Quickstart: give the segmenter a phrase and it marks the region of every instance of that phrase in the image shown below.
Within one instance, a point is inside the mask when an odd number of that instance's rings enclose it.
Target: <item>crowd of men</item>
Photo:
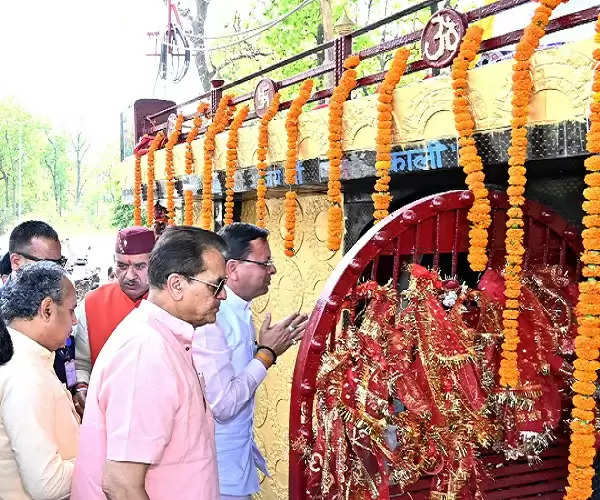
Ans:
[[[235,223],[216,233],[189,226],[169,226],[158,239],[151,230],[135,226],[117,232],[114,260],[114,280],[87,294],[79,304],[64,265],[59,237],[47,223],[27,220],[12,231],[9,242],[9,269],[0,294],[0,477],[0,499],[179,499],[247,499],[259,490],[258,468],[268,475],[266,463],[253,438],[254,393],[277,358],[302,337],[307,321],[306,315],[295,313],[272,325],[269,313],[256,336],[250,302],[268,291],[275,269],[265,230],[249,224]]]

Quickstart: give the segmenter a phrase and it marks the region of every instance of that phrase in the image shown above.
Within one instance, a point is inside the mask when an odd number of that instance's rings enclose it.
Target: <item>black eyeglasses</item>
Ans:
[[[268,259],[268,260],[263,262],[247,259],[231,259],[234,260],[251,263],[256,264],[265,268],[274,267],[275,265],[273,260],[272,259]]]
[[[187,279],[205,284],[205,285],[209,286],[214,289],[214,291],[213,296],[216,297],[222,292],[227,281],[226,277],[220,280],[218,284],[216,284],[196,278],[192,277],[187,277]]]
[[[14,252],[16,253],[27,259],[32,261],[37,262],[45,261],[52,262],[64,268],[68,260],[66,257],[62,256],[59,259],[43,258],[38,257],[30,255],[26,253],[22,252],[18,251],[20,252]]]

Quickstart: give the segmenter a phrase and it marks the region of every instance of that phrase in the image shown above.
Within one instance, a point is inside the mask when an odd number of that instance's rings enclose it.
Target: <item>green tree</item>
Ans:
[[[46,130],[45,132],[47,141],[47,145],[42,158],[44,164],[50,177],[51,187],[57,213],[61,217],[65,208],[67,196],[67,172],[70,161],[67,154],[67,139],[62,135]]]

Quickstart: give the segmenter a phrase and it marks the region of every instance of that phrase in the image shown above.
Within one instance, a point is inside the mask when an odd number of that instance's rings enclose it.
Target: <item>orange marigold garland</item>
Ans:
[[[354,68],[360,63],[360,58],[353,54],[344,61],[345,70],[338,85],[334,90],[329,103],[329,148],[328,152],[329,164],[328,195],[329,202],[328,215],[328,248],[334,252],[340,249],[343,230],[343,216],[341,186],[342,142],[342,129],[343,107],[351,92],[357,85],[356,79],[357,73]]]
[[[461,44],[459,53],[453,62],[452,77],[452,84],[454,91],[454,100],[453,105],[455,124],[459,137],[459,162],[466,176],[466,183],[469,190],[474,196],[474,201],[467,217],[471,224],[469,235],[470,242],[468,256],[468,260],[473,271],[484,271],[487,264],[487,256],[486,251],[488,239],[488,231],[491,221],[488,194],[484,181],[483,163],[478,153],[473,135],[474,135],[475,122],[468,98],[469,89],[468,78],[468,68],[475,58],[480,46],[483,33],[483,29],[474,25],[469,27]]]
[[[268,127],[269,123],[278,112],[280,101],[280,94],[276,92],[266,112],[260,121],[258,135],[258,149],[257,153],[258,159],[257,168],[258,172],[257,187],[256,215],[257,221],[257,227],[265,228],[266,206],[266,194],[267,188],[265,179],[267,168],[266,160],[268,148]]]
[[[136,227],[141,225],[141,185],[142,181],[141,177],[141,155],[136,152],[135,155],[134,180],[133,205],[133,223]]]
[[[527,132],[526,125],[529,112],[529,106],[533,91],[533,80],[530,72],[531,58],[538,46],[541,38],[545,33],[548,22],[553,10],[562,0],[541,0],[532,18],[516,48],[513,67],[511,141],[509,151],[509,186],[507,192],[511,208],[507,212],[508,216],[505,242],[506,250],[505,283],[505,294],[507,301],[503,322],[504,341],[502,345],[502,358],[499,371],[501,386],[513,388],[519,386],[519,375],[517,349],[519,344],[518,319],[523,257],[525,250],[523,245],[524,227],[522,207],[525,201],[524,196],[526,180]]]
[[[213,121],[205,133],[204,150],[204,163],[202,183],[203,183],[202,195],[201,218],[201,226],[203,229],[210,230],[213,218],[212,187],[213,160],[216,143],[215,140],[217,134],[225,130],[235,110],[235,106],[232,105],[233,95],[227,94],[220,99]]]
[[[154,166],[155,156],[155,152],[160,146],[164,138],[164,133],[160,130],[152,141],[149,148],[147,156],[148,169],[147,170],[147,224],[150,228],[154,222],[154,198],[155,176],[155,170]]]
[[[165,147],[166,157],[166,171],[167,185],[166,183],[167,201],[168,225],[172,225],[175,223],[174,184],[174,171],[173,148],[177,144],[181,131],[184,118],[183,114],[177,115],[175,126],[169,137]]]
[[[202,102],[198,105],[196,114],[194,118],[192,128],[188,133],[186,139],[186,147],[185,170],[186,175],[192,175],[194,168],[194,159],[192,143],[198,136],[200,128],[202,125],[202,116],[206,114],[209,106],[207,102]],[[189,189],[184,189],[184,225],[193,225],[193,192]]]
[[[298,150],[298,139],[299,131],[298,129],[299,117],[302,112],[302,108],[310,97],[313,86],[313,80],[309,79],[304,81],[301,86],[299,94],[292,103],[286,117],[287,142],[288,142],[286,159],[285,164],[285,181],[290,186],[290,190],[286,194],[284,203],[285,217],[285,226],[286,230],[284,246],[285,246],[285,254],[290,257],[294,255],[295,224],[296,220],[296,192],[291,190],[292,185],[296,184],[296,165]]]
[[[236,114],[231,124],[227,144],[226,179],[225,181],[226,193],[224,225],[233,224],[234,192],[234,176],[238,161],[238,153],[237,155],[239,130],[248,115],[249,111],[249,107],[245,105]]]
[[[376,168],[377,180],[375,184],[375,191],[372,195],[374,206],[374,217],[375,223],[387,217],[391,196],[389,192],[391,157],[391,148],[393,121],[392,110],[393,92],[405,71],[408,57],[410,53],[408,49],[398,49],[395,53],[390,67],[385,76],[378,93],[378,104],[376,150]]]
[[[600,49],[596,49],[593,54],[596,64],[593,77],[592,98],[590,121],[591,125],[587,135],[587,150],[594,155],[585,160],[586,171],[584,197],[583,209],[586,214],[583,218],[584,230],[582,234],[584,250],[582,257],[584,281],[580,283],[577,309],[578,323],[578,334],[575,340],[576,359],[572,389],[574,394],[571,427],[571,436],[568,483],[566,499],[573,500],[582,500],[592,497],[592,479],[594,475],[593,461],[595,456],[596,432],[594,426],[594,420],[596,413],[596,403],[593,396],[596,390],[597,371],[600,366],[598,361],[600,344],[600,272],[600,242],[597,237],[600,232],[599,204],[600,170]],[[600,15],[596,24],[595,42],[600,44]]]

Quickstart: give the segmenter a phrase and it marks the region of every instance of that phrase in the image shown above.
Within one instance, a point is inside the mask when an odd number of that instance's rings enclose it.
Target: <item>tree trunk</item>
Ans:
[[[317,40],[317,45],[333,39],[335,36],[333,25],[331,2],[331,0],[320,0],[321,24],[317,32],[317,38],[319,34],[322,36],[322,40]],[[334,49],[331,48],[324,51],[324,61],[319,61],[319,64],[326,63],[334,60]],[[330,72],[325,75],[325,88],[329,88],[334,86],[334,72]]]
[[[194,37],[192,40],[192,47],[196,48],[204,48],[205,25],[208,7],[212,0],[196,0],[196,16],[192,20],[192,28]],[[202,92],[208,92],[211,87],[210,82],[216,71],[211,67],[209,70],[209,62],[206,52],[200,51],[193,55],[196,68],[202,87]]]

